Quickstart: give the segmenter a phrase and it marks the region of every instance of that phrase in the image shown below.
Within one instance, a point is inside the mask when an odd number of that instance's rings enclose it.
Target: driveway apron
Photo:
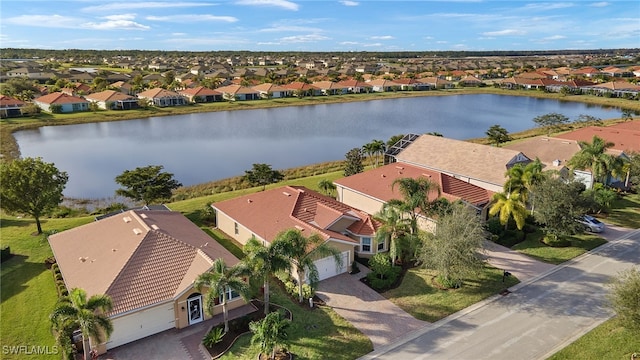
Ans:
[[[493,266],[499,269],[507,271],[514,275],[520,282],[524,282],[530,280],[555,268],[555,265],[542,262],[498,244],[489,241],[485,241],[485,250],[488,262]]]
[[[415,330],[425,327],[429,323],[416,319],[360,281],[363,273],[353,275],[342,274],[320,282],[317,295],[336,311],[340,315],[348,321],[372,341],[374,350],[390,343],[395,339]]]

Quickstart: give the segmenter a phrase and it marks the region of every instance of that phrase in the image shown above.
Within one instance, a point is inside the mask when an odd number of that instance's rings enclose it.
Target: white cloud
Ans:
[[[552,36],[551,36],[543,38],[543,40],[549,40],[547,41],[558,40],[565,39],[566,37],[567,36],[559,35],[554,35]]]
[[[238,5],[259,6],[268,6],[279,7],[288,10],[296,11],[299,9],[299,5],[290,1],[284,0],[240,0],[236,2]]]
[[[522,35],[526,34],[526,32],[521,30],[511,29],[505,29],[503,30],[487,32],[482,33],[483,36],[489,36],[487,37],[498,36],[507,36]]]
[[[375,40],[389,40],[394,39],[394,37],[389,35],[384,35],[386,36],[371,36],[370,39]]]
[[[237,18],[230,16],[218,16],[207,14],[182,14],[180,15],[154,16],[147,16],[145,19],[152,21],[174,22],[179,23],[204,22],[210,21],[217,22],[224,22],[231,23],[239,21]]]
[[[281,45],[281,43],[277,42],[258,42],[257,45]]]
[[[298,35],[294,36],[284,37],[280,39],[279,40],[284,43],[297,43],[316,42],[325,40],[329,40],[330,38],[322,35],[316,34],[310,34],[306,35]]]
[[[358,6],[359,4],[359,2],[347,0],[344,0],[339,2],[345,6]]]
[[[81,20],[77,18],[71,17],[54,14],[52,15],[23,15],[6,19],[6,22],[9,23],[19,25],[43,27],[56,28],[72,28],[76,27]]]
[[[605,7],[611,5],[609,2],[595,2],[597,3],[592,3],[588,6],[595,7]]]
[[[372,43],[368,44],[363,44],[364,47],[378,47],[382,46],[382,43]]]
[[[339,42],[339,45],[359,45],[359,43],[358,42],[348,41],[342,41],[344,42]]]
[[[87,29],[96,30],[147,30],[151,27],[132,21],[128,20],[110,20],[108,21],[95,23],[93,22],[81,23],[79,27]]]
[[[258,30],[260,32],[319,32],[323,29],[309,27],[297,26],[293,25],[289,26],[285,25],[280,25],[282,26],[275,26]]]
[[[116,10],[143,9],[175,8],[197,7],[204,6],[211,6],[216,4],[197,2],[136,2],[133,1],[129,2],[122,2],[110,3],[102,5],[91,6],[83,8],[82,11],[91,12],[100,12]]]
[[[564,3],[548,2],[546,3],[534,3],[528,4],[523,8],[526,10],[544,11],[560,9],[572,7],[575,5],[572,3]]]

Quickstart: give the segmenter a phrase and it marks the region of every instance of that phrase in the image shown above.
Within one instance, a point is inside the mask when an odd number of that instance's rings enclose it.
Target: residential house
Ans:
[[[396,83],[400,84],[401,90],[422,91],[431,89],[431,85],[420,80],[422,79],[401,78],[403,79],[398,79],[392,80]]]
[[[390,80],[382,79],[374,79],[376,80],[371,80],[367,82],[368,84],[372,86],[372,91],[377,92],[388,92],[397,89],[399,90],[401,88],[401,84],[395,82]]]
[[[50,94],[39,97],[33,100],[33,103],[40,107],[43,111],[52,112],[52,105],[60,106],[60,113],[67,113],[81,111],[87,111],[89,108],[89,102],[83,98],[65,94],[61,92],[55,92]]]
[[[133,85],[127,82],[122,81],[118,81],[116,82],[111,84],[110,87],[116,89],[121,92],[128,95],[135,95],[135,91],[133,89]]]
[[[403,148],[390,158],[398,162],[440,172],[488,190],[494,192],[502,192],[505,180],[505,172],[514,165],[520,163],[526,164],[532,161],[521,152],[493,146],[477,144],[470,142],[429,135],[420,135],[405,143]]]
[[[239,260],[179,212],[144,210],[130,210],[94,222],[49,236],[48,240],[66,285],[68,289],[83,288],[89,296],[104,294],[111,298],[113,306],[108,314],[113,324],[113,333],[106,343],[96,344],[94,338],[90,347],[98,349],[99,353],[169,329],[181,329],[210,318],[204,310],[203,296],[193,285],[194,280],[201,274],[209,270],[216,259],[222,258],[229,267],[235,265]],[[246,304],[236,294],[230,291],[232,298],[227,306],[235,309]],[[221,306],[215,305],[213,315],[222,313]]]
[[[313,86],[321,90],[323,95],[335,95],[344,94],[348,92],[348,87],[340,85],[338,83],[330,81],[318,81],[312,83]]]
[[[348,93],[367,93],[371,92],[373,87],[370,84],[353,79],[343,80],[336,83],[341,87],[346,88]]]
[[[17,117],[22,116],[22,112],[21,108],[27,103],[9,96],[4,95],[0,95],[0,118],[4,118]]]
[[[640,120],[633,120],[605,127],[597,126],[591,126],[578,129],[557,135],[554,137],[562,139],[588,142],[592,142],[594,136],[598,136],[606,141],[614,144],[611,150],[618,154],[625,152],[640,152]]]
[[[96,102],[101,109],[108,110],[130,110],[139,108],[138,102],[138,98],[113,90],[106,90],[85,96],[85,99],[91,102]]]
[[[259,100],[261,97],[260,92],[253,89],[236,84],[215,88],[215,90],[223,94],[223,98],[229,100],[233,99],[241,101],[250,100]]]
[[[470,75],[468,75],[459,80],[459,84],[469,87],[474,87],[483,86],[484,84],[483,82],[474,76]]]
[[[299,186],[285,186],[215,203],[210,206],[215,210],[218,228],[239,243],[245,245],[250,238],[255,238],[266,244],[274,240],[279,233],[292,229],[297,229],[305,236],[318,235],[326,242],[340,251],[343,265],[339,267],[332,256],[315,260],[321,280],[346,272],[354,259],[354,252],[363,257],[371,256],[379,251],[388,251],[388,244],[381,242],[374,246],[375,233],[380,224],[366,213],[339,202],[332,198]]]
[[[288,84],[282,85],[282,87],[288,89],[292,90],[294,95],[299,97],[302,96],[317,96],[322,95],[322,91],[318,88],[313,85],[302,82],[293,82]]]
[[[429,85],[430,89],[447,89],[454,88],[455,84],[447,80],[443,79],[439,77],[424,77],[417,80],[421,83]]]
[[[479,213],[484,212],[492,196],[492,192],[449,175],[404,163],[393,163],[334,181],[337,192],[337,200],[349,206],[360,209],[372,215],[378,213],[387,202],[393,199],[403,199],[398,187],[393,185],[395,181],[402,178],[425,178],[436,184],[441,191],[440,196],[452,202],[461,201],[476,209]],[[420,227],[425,230],[433,230],[435,226],[435,221],[424,216],[420,216]],[[435,190],[428,193],[428,199],[432,201],[438,198],[438,194]]]
[[[61,92],[68,95],[77,96],[82,96],[86,94],[90,94],[92,92],[92,88],[88,85],[84,83],[78,82],[71,84],[71,86],[60,89],[60,93]]]
[[[196,103],[206,103],[210,102],[223,101],[223,97],[221,92],[203,86],[199,86],[194,88],[188,88],[179,92],[182,96],[186,97],[190,101]]]
[[[142,92],[137,94],[138,99],[145,99],[149,101],[153,106],[161,107],[174,106],[186,105],[187,101],[185,97],[175,92],[167,90],[160,88],[154,88]]]
[[[259,92],[262,98],[281,98],[290,97],[293,92],[291,89],[288,89],[276,84],[268,83],[264,83],[259,85],[254,86],[250,87],[254,90]]]

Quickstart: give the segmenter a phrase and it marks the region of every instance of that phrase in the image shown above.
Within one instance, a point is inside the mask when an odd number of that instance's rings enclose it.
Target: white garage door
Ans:
[[[113,332],[109,340],[106,345],[108,350],[116,347],[175,327],[175,316],[173,303],[169,303],[125,316],[119,318],[113,319]]]
[[[342,262],[342,267],[336,267],[335,259],[331,256],[317,260],[315,262],[319,275],[319,280],[323,280],[337,275],[346,272],[348,268],[349,264],[349,251],[341,252]]]

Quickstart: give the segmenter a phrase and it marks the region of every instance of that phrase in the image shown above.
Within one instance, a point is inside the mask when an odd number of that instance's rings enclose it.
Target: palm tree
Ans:
[[[268,355],[270,359],[275,359],[276,350],[280,347],[286,344],[287,336],[288,338],[287,330],[290,325],[290,320],[283,317],[280,312],[274,312],[266,315],[263,320],[256,322],[252,322],[248,325],[253,334],[251,340],[251,344],[259,343],[261,352]]]
[[[517,164],[509,169],[505,174],[507,180],[504,185],[504,193],[509,194],[516,191],[520,193],[522,200],[526,205],[533,196],[533,188],[542,182],[546,176],[542,171],[543,165],[539,159],[536,160],[527,164],[528,165]],[[533,201],[531,201],[531,213],[534,210]]]
[[[386,150],[385,146],[385,142],[381,140],[377,140],[373,139],[372,142],[364,146],[369,146],[369,147],[371,151],[371,155],[375,156],[375,167],[378,167],[379,159],[382,155],[383,156]]]
[[[367,154],[367,157],[372,158],[374,153],[376,152],[375,148],[375,144],[373,144],[373,141],[362,146],[362,148],[363,152]]]
[[[410,222],[403,218],[401,211],[398,208],[388,204],[385,204],[380,212],[375,215],[376,219],[382,222],[383,224],[377,231],[375,237],[376,244],[377,243],[389,241],[389,255],[394,266],[397,258],[401,256],[406,245],[407,236],[411,230]]]
[[[417,234],[417,208],[424,216],[428,216],[434,211],[433,206],[434,202],[429,200],[429,193],[433,192],[437,192],[436,198],[440,198],[441,192],[439,185],[424,177],[416,178],[399,178],[393,181],[392,186],[392,191],[397,184],[404,200],[392,200],[388,202],[392,205],[400,208],[410,216],[412,233]]]
[[[89,338],[92,337],[100,343],[102,339],[102,334],[106,334],[108,340],[113,330],[113,326],[111,320],[104,313],[112,310],[112,302],[109,296],[105,295],[94,295],[87,299],[87,294],[83,289],[75,288],[71,290],[68,298],[64,298],[58,304],[50,316],[50,320],[54,329],[60,330],[74,328],[82,331],[84,358],[90,359]],[[65,344],[64,339],[60,343]],[[63,334],[67,332],[62,331]]]
[[[516,225],[519,230],[523,228],[527,214],[527,212],[522,194],[517,190],[510,193],[497,193],[492,197],[493,204],[488,213],[493,216],[499,213],[500,223],[505,225],[505,231],[508,226],[508,222],[511,217],[516,221]]]
[[[329,196],[336,190],[336,186],[333,183],[333,182],[327,179],[322,179],[318,184],[319,189],[321,189],[325,195]]]
[[[582,149],[569,160],[568,165],[573,169],[587,169],[591,170],[594,180],[602,183],[606,183],[606,177],[610,174],[617,177],[622,171],[623,163],[622,159],[606,153],[606,150],[614,146],[613,142],[607,142],[598,136],[594,136],[591,143],[583,141],[578,142]]]
[[[222,298],[221,304],[223,309],[224,329],[224,333],[229,332],[227,303],[229,299],[229,291],[236,291],[246,301],[248,297],[249,289],[247,283],[243,280],[242,275],[246,273],[245,269],[240,264],[229,268],[225,263],[223,259],[220,258],[215,261],[211,270],[198,276],[193,286],[200,291],[203,287],[207,287],[207,293],[205,298],[207,314],[213,315],[213,309],[216,304],[216,300]]]
[[[252,237],[243,248],[246,256],[243,260],[252,273],[263,280],[264,302],[264,313],[269,314],[269,284],[270,276],[280,271],[289,271],[291,268],[291,262],[288,252],[290,247],[281,240],[274,240],[267,247],[254,237]]]
[[[291,229],[278,234],[275,240],[284,241],[288,246],[288,253],[293,264],[296,268],[297,276],[299,301],[301,304],[304,300],[303,295],[303,283],[306,275],[311,288],[315,288],[319,281],[319,277],[318,270],[313,259],[323,258],[331,255],[334,259],[338,268],[343,267],[343,262],[340,251],[327,243],[317,234],[313,234],[308,237],[303,236],[300,231]]]

